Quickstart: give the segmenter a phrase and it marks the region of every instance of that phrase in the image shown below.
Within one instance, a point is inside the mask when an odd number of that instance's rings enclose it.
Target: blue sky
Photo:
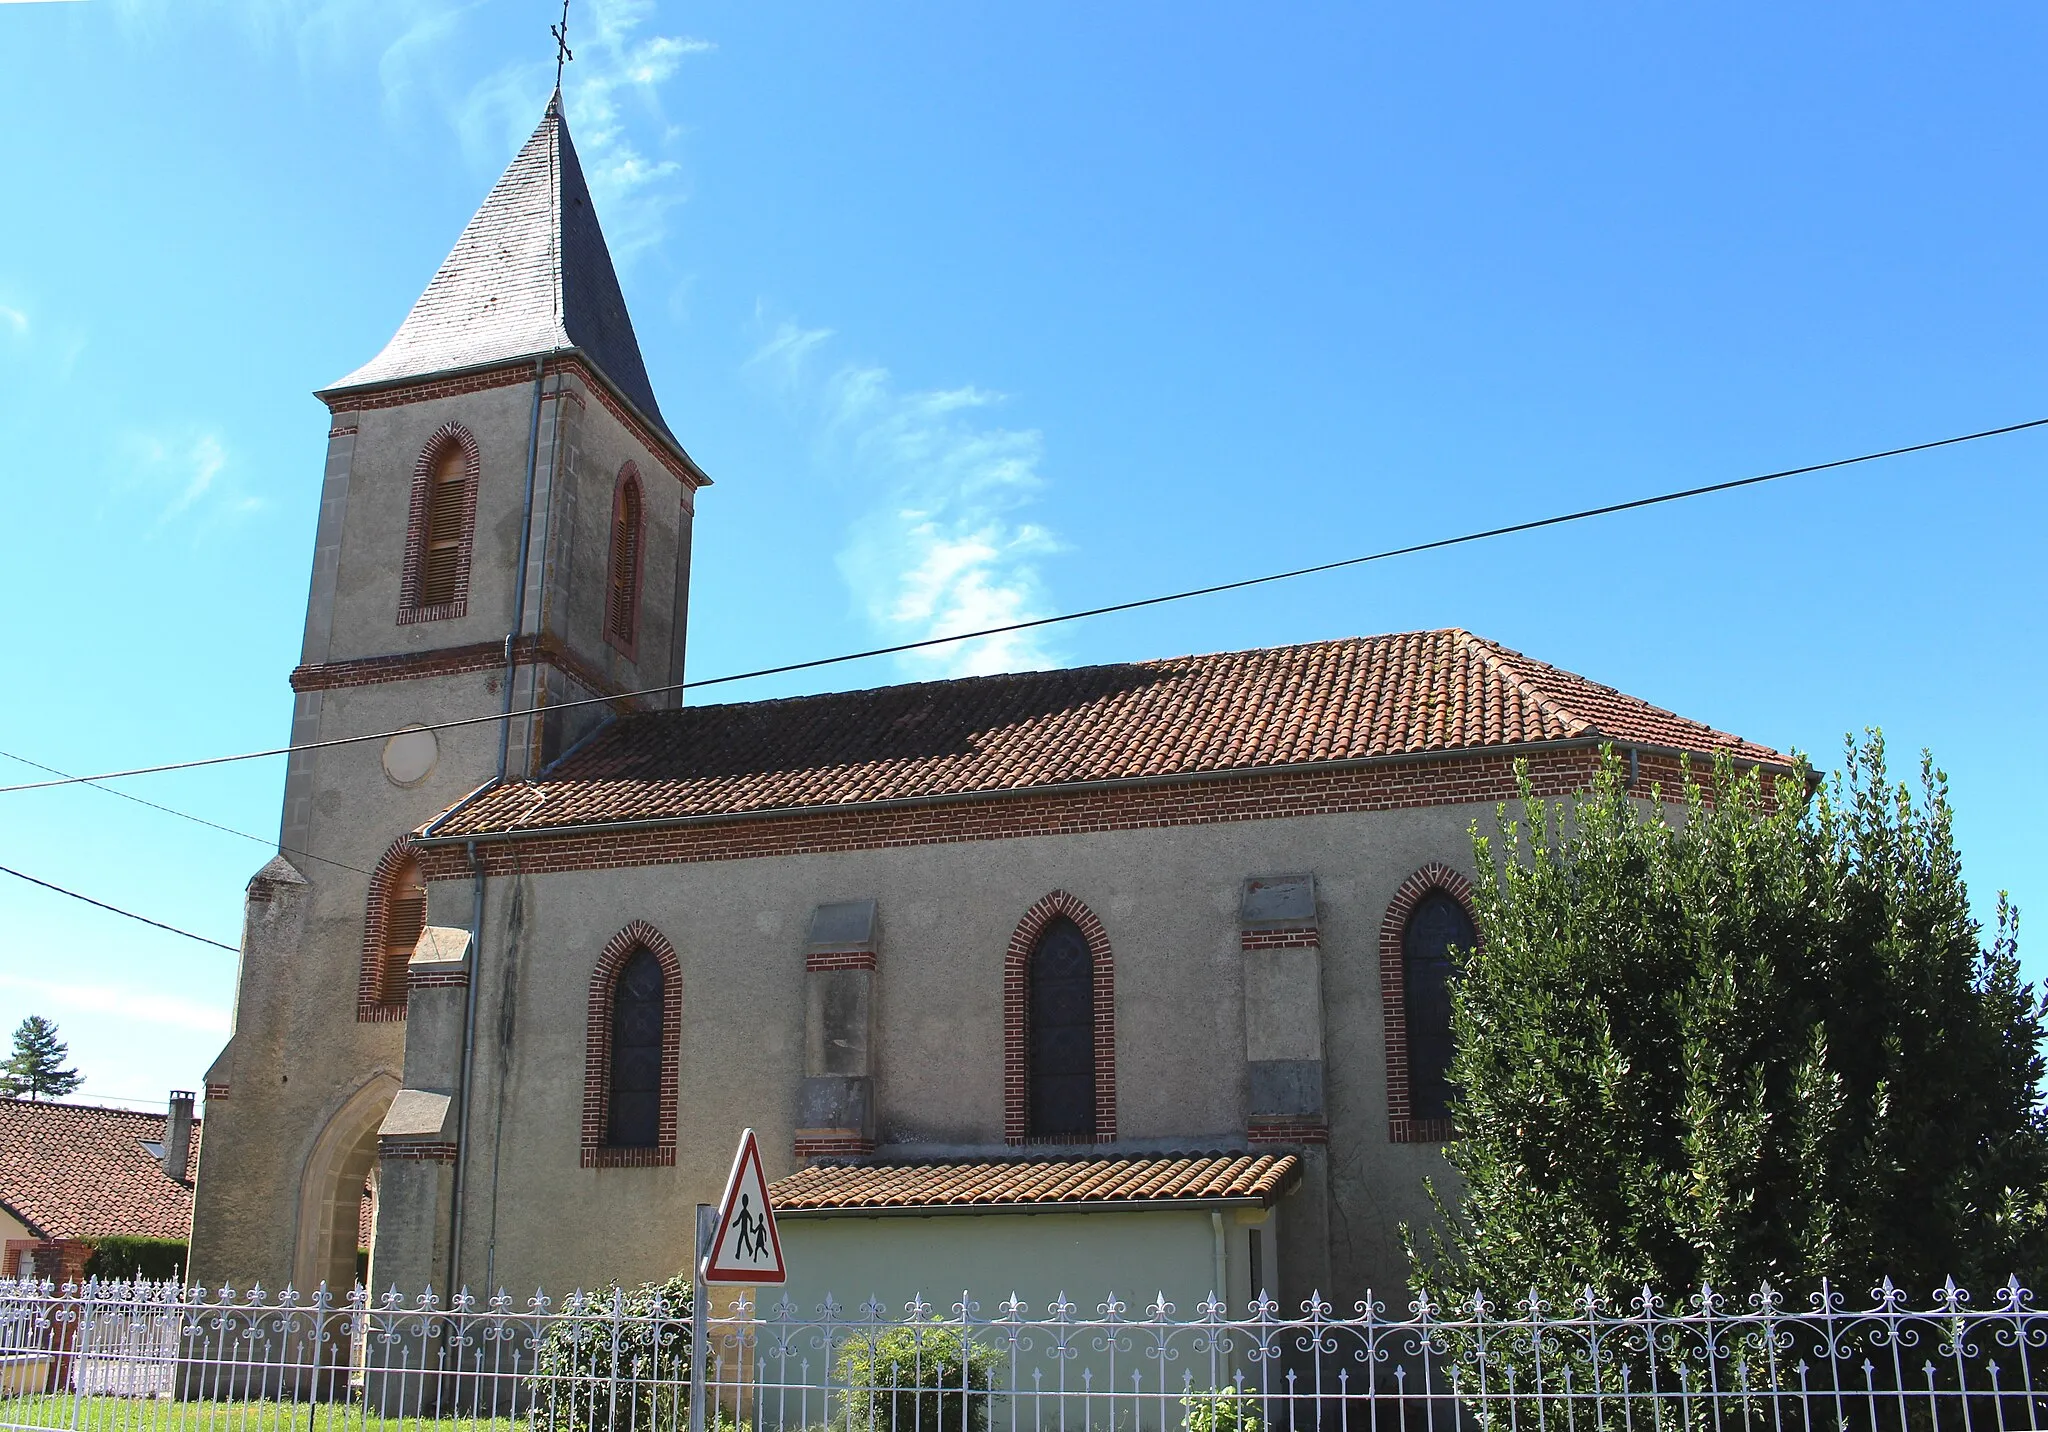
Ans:
[[[699,503],[690,668],[699,677],[1254,573],[1683,486],[2048,415],[2048,293],[2042,281],[2048,13],[2035,6],[776,5],[576,0],[566,103],[666,415],[717,484]],[[0,749],[75,771],[272,745],[285,738],[326,424],[310,394],[380,348],[542,108],[552,77],[551,0],[0,0],[0,86],[10,113],[0,257],[0,454],[13,695],[0,714]],[[731,689],[730,698],[1033,664],[1117,660],[1457,624],[1719,726],[1831,762],[1845,731],[1882,725],[1901,761],[1928,745],[1951,774],[1973,895],[2043,899],[2043,496],[2048,437],[2039,433],[950,652]],[[9,881],[0,884],[0,1026],[36,1011],[60,1022],[94,1097],[149,1098],[196,1083],[226,1033],[234,959]],[[0,861],[234,943],[242,885],[265,851],[90,789],[0,796]],[[133,793],[274,838],[282,765],[274,760],[130,782]]]

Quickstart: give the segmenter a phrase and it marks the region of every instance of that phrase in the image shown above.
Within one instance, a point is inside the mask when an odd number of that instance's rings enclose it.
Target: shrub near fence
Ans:
[[[688,1425],[693,1290],[689,1279],[680,1276],[662,1284],[651,1284],[629,1291],[614,1285],[591,1295],[574,1294],[536,1343],[527,1384],[534,1432],[586,1432],[606,1428],[616,1432],[674,1432]]]
[[[850,1394],[843,1397],[843,1414],[833,1425],[843,1424],[847,1432],[894,1432],[898,1429],[930,1428],[956,1432],[988,1432],[993,1388],[1004,1359],[996,1348],[975,1339],[969,1328],[933,1319],[853,1331],[841,1345],[834,1363],[835,1381]]]
[[[1739,1297],[1711,1289],[1667,1301],[1647,1291],[1621,1306],[1590,1295],[1562,1309],[1536,1300],[1442,1306],[1422,1295],[1398,1318],[1369,1300],[1341,1318],[1319,1298],[1286,1315],[1267,1297],[1239,1314],[1212,1300],[1184,1313],[1161,1299],[1140,1311],[1110,1297],[1085,1310],[1065,1298],[1037,1308],[1009,1299],[987,1313],[969,1296],[941,1311],[919,1299],[903,1309],[730,1305],[707,1319],[706,1423],[729,1432],[1378,1432],[2008,1432],[2048,1429],[2048,1318],[2015,1280],[1982,1303],[1951,1284],[1917,1304],[1886,1283],[1854,1306],[1831,1286],[1794,1299],[1767,1288]],[[392,1432],[431,1424],[438,1431],[681,1432],[689,1409],[689,1286],[675,1282],[564,1299],[402,1297],[188,1290],[169,1285],[0,1283],[0,1427],[135,1432]]]

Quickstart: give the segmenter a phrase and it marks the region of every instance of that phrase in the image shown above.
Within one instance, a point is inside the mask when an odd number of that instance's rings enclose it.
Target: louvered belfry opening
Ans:
[[[418,599],[421,607],[443,606],[457,601],[460,582],[466,510],[467,458],[460,444],[450,440],[435,458],[429,477]]]
[[[638,602],[639,572],[642,542],[642,497],[637,477],[629,476],[620,483],[614,511],[606,624],[607,633],[618,644],[630,650],[635,640]]]
[[[1449,1119],[1452,1089],[1448,1077],[1454,1051],[1451,1018],[1451,984],[1454,972],[1453,950],[1470,950],[1475,944],[1474,926],[1462,903],[1440,889],[1423,900],[1410,915],[1403,937],[1404,971],[1404,1013],[1407,1037],[1411,1117],[1420,1120]]]
[[[407,998],[408,966],[426,924],[427,896],[417,857],[408,857],[391,876],[384,918],[383,951],[379,997],[384,1003],[403,1004]]]
[[[665,981],[659,958],[643,947],[633,953],[620,972],[613,991],[607,1132],[607,1143],[614,1147],[653,1147],[659,1140]]]
[[[1027,1023],[1028,1138],[1093,1140],[1096,1130],[1094,994],[1094,960],[1085,935],[1073,920],[1060,915],[1043,929],[1030,957]]]

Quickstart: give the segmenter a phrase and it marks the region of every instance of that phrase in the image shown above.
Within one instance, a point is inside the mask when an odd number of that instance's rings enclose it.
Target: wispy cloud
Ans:
[[[564,102],[583,166],[615,257],[621,262],[661,241],[668,212],[687,198],[679,162],[652,151],[671,145],[678,134],[661,109],[662,92],[687,57],[715,50],[714,42],[691,36],[645,32],[655,9],[650,0],[589,0],[572,13],[570,41],[575,56],[564,76]],[[550,62],[508,66],[476,83],[453,107],[452,119],[468,154],[481,165],[502,163],[510,148],[527,137],[539,117],[536,96],[545,95],[553,76]],[[388,96],[412,83],[412,65],[389,63],[385,79]]]
[[[0,361],[15,372],[11,382],[35,384],[62,383],[70,381],[87,346],[87,334],[62,312],[53,313],[34,299],[32,290],[17,282],[0,283]]]
[[[503,35],[504,7],[482,0],[227,0],[109,0],[136,43],[157,43],[172,24],[188,24],[193,10],[214,11],[256,47],[291,49],[307,72],[374,62],[386,115],[393,124],[417,128],[422,115],[436,115],[456,133],[468,162],[480,173],[495,173],[534,128],[554,77],[553,51],[540,20],[552,17],[544,4],[531,12],[530,58],[481,75],[470,65],[486,25]],[[707,39],[655,30],[655,0],[578,0],[570,15],[570,43],[575,55],[564,77],[565,101],[581,158],[616,258],[622,262],[663,238],[667,213],[687,197],[680,165],[668,153],[682,133],[662,111],[663,93],[685,59],[717,48]]]
[[[93,1014],[117,1017],[125,1023],[172,1027],[206,1033],[226,1034],[229,1026],[229,1010],[163,992],[119,986],[57,982],[0,973],[0,988],[46,1004],[53,1014]]]
[[[114,486],[123,498],[140,498],[156,507],[153,531],[160,532],[180,520],[197,521],[204,527],[259,510],[264,503],[232,482],[232,459],[224,440],[215,432],[203,430],[179,435],[137,434],[122,442],[116,459],[120,473]]]
[[[1043,436],[1036,430],[1004,427],[994,420],[1003,395],[972,387],[905,392],[880,365],[847,364],[817,376],[832,331],[782,321],[758,345],[746,366],[817,417],[820,459],[877,494],[877,504],[855,521],[837,563],[877,630],[892,640],[920,640],[1032,619],[1049,613],[1039,561],[1061,547],[1051,530],[1021,515],[1042,488]],[[1020,632],[906,654],[898,660],[907,672],[920,675],[968,675],[1051,666],[1058,658],[1036,632]]]

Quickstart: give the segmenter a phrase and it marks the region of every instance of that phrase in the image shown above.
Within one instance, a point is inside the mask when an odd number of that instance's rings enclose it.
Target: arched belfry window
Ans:
[[[674,949],[655,927],[637,919],[611,938],[600,955],[591,976],[582,1131],[582,1167],[673,1166],[676,1146],[682,995],[681,965]]]
[[[478,480],[478,451],[472,435],[455,423],[440,429],[423,449],[416,464],[403,574],[400,623],[460,617],[466,613]]]
[[[1028,1136],[1034,1139],[1072,1138],[1092,1140],[1096,1132],[1095,1110],[1094,971],[1089,943],[1073,920],[1062,915],[1047,923],[1030,956],[1028,1012]]]
[[[1471,912],[1469,882],[1453,868],[1434,862],[1405,880],[1387,909],[1381,931],[1381,992],[1386,1031],[1389,1138],[1394,1142],[1441,1142],[1453,1137],[1450,1072],[1455,1050],[1452,1029],[1452,996],[1457,960],[1480,943]]]
[[[648,949],[635,950],[618,974],[613,994],[607,1144],[613,1147],[654,1147],[658,1142],[661,1089],[662,1043],[665,983],[659,959]]]
[[[636,473],[629,464],[621,473],[615,491],[610,549],[605,632],[610,643],[631,657],[636,649],[641,574],[645,534],[642,490]]]
[[[358,1019],[375,1021],[405,1018],[410,961],[426,925],[426,889],[416,851],[402,839],[388,850],[372,873],[370,895],[365,914],[362,979],[359,988]]]
[[[1409,917],[1403,939],[1405,1017],[1408,1035],[1411,1117],[1426,1120],[1449,1120],[1451,1093],[1449,1071],[1454,1051],[1451,1022],[1451,987],[1455,951],[1469,950],[1473,944],[1473,925],[1463,905],[1441,890],[1426,897]]]
[[[1106,929],[1086,904],[1065,891],[1055,890],[1031,906],[1012,934],[1004,965],[1004,1135],[1006,1142],[1101,1142],[1115,1139],[1117,1126],[1114,960]]]
[[[466,466],[459,446],[447,443],[436,460],[429,479],[428,512],[420,589],[420,605],[431,606],[454,602],[463,549],[463,497],[466,484]]]

